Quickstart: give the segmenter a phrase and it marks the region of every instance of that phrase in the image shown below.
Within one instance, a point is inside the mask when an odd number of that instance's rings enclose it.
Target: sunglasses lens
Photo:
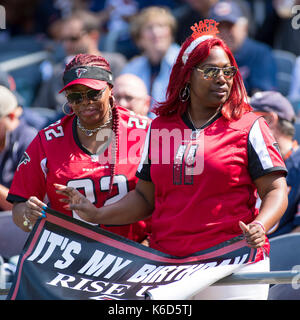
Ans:
[[[208,67],[203,70],[204,76],[207,79],[212,79],[217,77],[220,71],[220,69],[213,67]]]
[[[229,78],[233,77],[236,73],[236,71],[237,71],[235,67],[227,67],[229,68],[224,68],[223,71],[224,76],[228,78]]]
[[[90,100],[95,101],[99,100],[101,97],[106,88],[106,86],[104,89],[100,90],[96,90],[92,89],[86,92],[72,92],[66,96],[67,99],[70,104],[78,104],[82,103],[85,97],[90,101]]]
[[[103,90],[89,90],[86,95],[88,96],[86,97],[90,100],[97,101],[99,99],[103,92]]]
[[[75,92],[68,94],[66,97],[69,103],[73,104],[77,104],[82,102],[83,100],[82,94],[78,92]]]

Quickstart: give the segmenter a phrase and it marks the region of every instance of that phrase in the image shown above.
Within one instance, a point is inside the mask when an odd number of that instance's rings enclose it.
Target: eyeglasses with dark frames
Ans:
[[[218,77],[219,77],[221,70],[222,72],[224,77],[228,79],[229,79],[233,78],[236,74],[237,72],[237,68],[233,66],[226,67],[222,68],[210,66],[207,66],[202,69],[198,67],[195,67],[196,70],[202,72],[203,74],[203,78],[207,80],[210,80],[215,79]]]
[[[106,89],[106,86],[104,89],[98,90],[92,89],[85,92],[70,92],[70,93],[66,95],[67,101],[71,104],[79,104],[83,102],[86,97],[88,100],[95,101],[99,100]]]

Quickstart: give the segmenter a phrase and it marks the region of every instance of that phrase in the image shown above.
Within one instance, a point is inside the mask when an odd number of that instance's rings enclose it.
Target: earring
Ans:
[[[65,102],[62,107],[62,110],[65,115],[71,116],[75,113],[74,112],[70,106],[69,107],[68,102]],[[68,109],[70,110],[66,111],[65,107],[66,109],[66,105],[68,105]],[[71,111],[73,112],[70,112]]]
[[[180,97],[181,102],[186,102],[190,97],[190,89],[188,84],[187,83],[183,89],[182,87],[179,93],[179,99]]]
[[[110,107],[113,108],[115,107],[115,97],[114,96],[110,96],[109,98],[110,102]]]

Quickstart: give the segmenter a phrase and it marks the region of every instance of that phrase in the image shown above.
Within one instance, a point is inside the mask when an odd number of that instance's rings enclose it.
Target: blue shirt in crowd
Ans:
[[[36,129],[28,125],[24,120],[20,120],[19,126],[14,130],[7,134],[6,141],[6,145],[4,149],[0,154],[0,184],[1,184],[8,188],[10,187],[15,171],[26,149],[37,133]]]
[[[156,102],[161,102],[165,100],[166,96],[166,90],[168,85],[170,73],[173,66],[177,58],[180,48],[178,44],[174,43],[169,48],[166,54],[162,60],[160,64],[158,72],[156,76],[152,82],[152,71],[154,70],[150,63],[149,59],[144,55],[139,56],[134,58],[126,64],[123,70],[121,74],[128,73],[134,74],[139,77],[143,80],[147,88],[149,93],[152,98],[151,103],[151,108]]]
[[[268,235],[269,238],[283,234],[289,233],[296,227],[300,225],[300,148],[293,152],[289,158],[285,162],[286,166],[288,170],[287,183],[289,191],[288,200],[288,206],[285,213],[281,219],[278,227],[276,231]]]
[[[272,52],[271,48],[265,44],[249,38],[246,38],[243,44],[234,54],[235,58],[244,81],[245,86],[249,96],[251,96],[255,90],[263,91],[267,91],[276,89],[277,84],[276,77],[276,63],[274,58]]]

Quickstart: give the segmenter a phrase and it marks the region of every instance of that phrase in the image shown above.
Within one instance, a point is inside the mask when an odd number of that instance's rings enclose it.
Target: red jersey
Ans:
[[[229,122],[219,113],[199,131],[192,131],[193,127],[187,116],[159,117],[153,120],[147,136],[146,143],[141,162],[137,172],[139,178],[153,182],[155,186],[155,207],[152,217],[152,233],[149,246],[166,253],[177,256],[186,256],[219,244],[243,233],[238,225],[240,220],[247,224],[253,221],[258,214],[258,210],[255,206],[257,197],[257,192],[254,180],[272,171],[287,171],[274,139],[264,119],[252,113],[245,114],[240,120]]]
[[[141,152],[150,121],[147,117],[138,116],[124,108],[118,107],[119,113],[119,150],[115,166],[114,184],[112,192],[108,197],[111,175],[109,163],[111,159],[111,153],[112,143],[108,145],[103,152],[97,155],[92,154],[80,143],[77,133],[75,116],[67,116],[39,132],[26,151],[16,171],[7,199],[11,202],[20,202],[25,201],[31,196],[35,196],[43,201],[56,210],[79,219],[76,213],[63,208],[64,204],[59,201],[60,196],[55,192],[54,182],[73,187],[79,190],[97,207],[112,203],[120,199],[136,186],[137,179],[135,175],[140,160]],[[130,225],[101,227],[136,241],[142,241],[149,233],[147,224],[143,221]]]

